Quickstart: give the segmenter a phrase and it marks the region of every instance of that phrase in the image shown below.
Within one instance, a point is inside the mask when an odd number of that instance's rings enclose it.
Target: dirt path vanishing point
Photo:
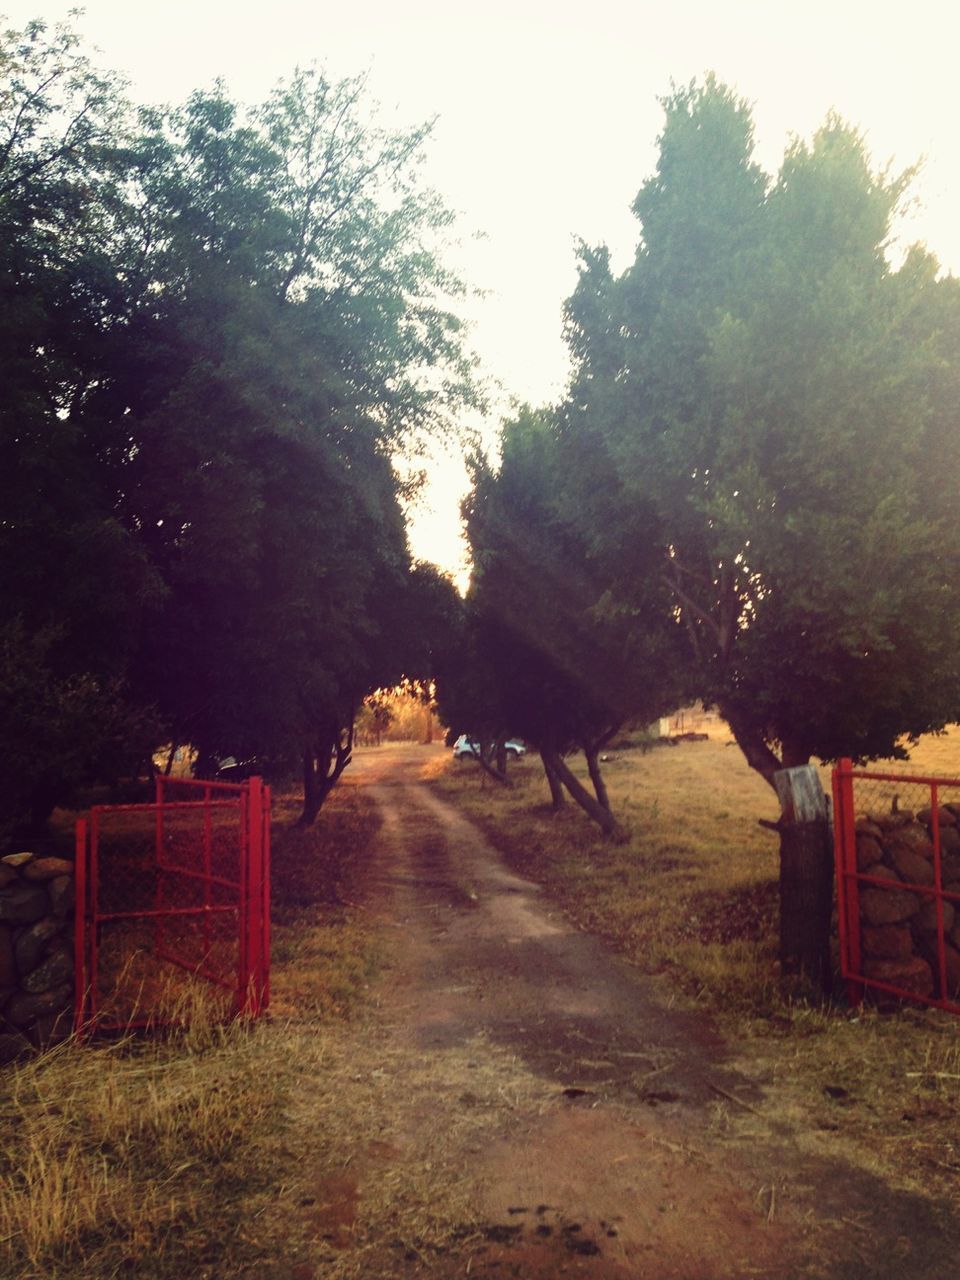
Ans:
[[[353,768],[382,811],[371,906],[392,930],[394,965],[383,981],[375,1029],[378,1059],[390,1063],[392,1096],[418,1096],[401,1131],[365,1148],[344,1187],[327,1187],[318,1209],[336,1227],[336,1204],[389,1190],[400,1154],[448,1182],[455,1179],[477,1229],[439,1255],[409,1250],[393,1275],[535,1280],[576,1275],[601,1280],[784,1280],[808,1276],[852,1280],[944,1277],[955,1270],[960,1229],[953,1211],[891,1187],[846,1160],[792,1103],[788,1081],[767,1078],[720,1039],[704,1015],[670,1007],[668,987],[639,973],[594,938],[572,926],[537,886],[510,872],[479,830],[420,781],[429,750],[385,748],[360,755]],[[329,1229],[325,1238],[346,1250],[349,1236]],[[378,1280],[374,1257],[356,1273]]]

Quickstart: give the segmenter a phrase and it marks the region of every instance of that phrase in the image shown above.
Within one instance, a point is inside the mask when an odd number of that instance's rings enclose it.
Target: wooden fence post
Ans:
[[[773,779],[781,805],[780,836],[780,956],[782,977],[805,979],[820,991],[829,992],[832,986],[832,968],[830,960],[830,926],[833,897],[833,866],[831,832],[827,801],[817,769],[811,764],[777,771]]]

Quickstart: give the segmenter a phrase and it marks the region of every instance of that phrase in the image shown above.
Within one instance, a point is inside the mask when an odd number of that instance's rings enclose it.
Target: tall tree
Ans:
[[[753,160],[750,110],[727,89],[710,79],[668,97],[657,168],[634,202],[643,237],[632,267],[614,279],[603,251],[584,252],[580,283],[567,311],[576,367],[570,400],[596,425],[624,483],[660,509],[665,535],[661,571],[684,627],[701,694],[719,706],[751,765],[770,783],[779,770],[811,760],[904,754],[902,740],[941,726],[960,714],[960,669],[953,640],[960,620],[955,584],[960,540],[937,472],[950,473],[955,463],[960,296],[956,280],[940,277],[933,259],[916,248],[896,270],[887,255],[892,223],[910,178],[874,172],[860,135],[832,116],[809,144],[793,143],[776,178],[766,176]],[[822,950],[812,935],[802,954],[783,960],[814,972],[822,967]],[[813,848],[822,884],[830,866]]]
[[[451,217],[419,180],[418,159],[429,130],[390,134],[368,121],[361,82],[332,83],[314,71],[298,72],[259,108],[245,112],[221,88],[193,95],[181,109],[133,111],[79,54],[75,35],[34,26],[10,40],[0,126],[8,129],[0,170],[0,213],[6,230],[3,286],[19,311],[7,360],[14,374],[1,443],[15,481],[0,544],[0,573],[27,634],[61,635],[74,672],[127,674],[132,704],[154,705],[171,738],[195,743],[204,754],[302,754],[308,820],[349,758],[352,710],[369,690],[401,677],[393,644],[411,574],[393,459],[431,434],[451,432],[457,409],[475,398],[461,324],[450,305],[463,287],[443,266],[438,252]]]

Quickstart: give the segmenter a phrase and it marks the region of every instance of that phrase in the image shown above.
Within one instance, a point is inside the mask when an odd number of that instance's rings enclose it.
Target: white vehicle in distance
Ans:
[[[454,744],[453,749],[454,757],[460,761],[468,759],[477,759],[480,754],[480,745],[478,741],[469,737],[469,735],[461,735]],[[506,754],[509,760],[517,760],[525,755],[527,749],[523,743],[514,739],[508,739],[505,744]]]

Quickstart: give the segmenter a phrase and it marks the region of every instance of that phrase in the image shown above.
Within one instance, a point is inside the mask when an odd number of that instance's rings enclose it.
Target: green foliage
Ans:
[[[511,730],[565,750],[594,741],[629,718],[653,719],[677,695],[669,668],[671,623],[653,606],[658,590],[642,562],[653,531],[648,510],[639,503],[625,503],[617,480],[582,431],[550,415],[526,410],[503,428],[499,472],[479,462],[467,511],[467,528],[477,565],[470,600],[477,613],[481,650],[494,654],[512,721]]]
[[[316,764],[347,738],[354,709],[370,689],[397,681],[417,662],[419,580],[412,575],[393,460],[431,434],[451,432],[456,409],[475,398],[460,326],[449,301],[464,290],[437,256],[451,216],[418,180],[417,163],[428,129],[393,135],[366,121],[362,81],[333,83],[312,69],[298,72],[252,112],[231,101],[222,86],[193,94],[181,108],[133,111],[110,78],[91,69],[69,28],[51,34],[39,23],[4,38],[0,61],[6,79],[0,105],[0,370],[5,388],[0,413],[3,515],[0,525],[0,580],[8,606],[29,637],[45,636],[44,660],[67,683],[125,676],[131,723],[153,706],[169,740],[193,742],[203,754],[310,755]]]
[[[910,173],[893,177],[873,171],[861,136],[832,116],[809,144],[793,143],[775,180],[764,175],[752,158],[752,127],[747,105],[711,79],[668,98],[657,172],[644,183],[634,205],[644,235],[633,266],[615,280],[603,250],[583,251],[580,283],[568,307],[568,331],[577,363],[569,402],[599,436],[623,484],[658,510],[662,524],[662,573],[669,579],[701,696],[720,705],[753,765],[765,773],[810,757],[890,755],[901,737],[936,728],[960,715],[960,671],[954,639],[960,624],[955,588],[960,544],[943,477],[957,466],[958,285],[918,248],[895,270],[884,253]]]
[[[19,621],[0,626],[0,786],[0,840],[14,833],[18,821],[43,822],[53,804],[70,800],[78,787],[99,780],[115,780],[131,759],[148,757],[158,736],[158,726],[148,716],[133,714],[120,682],[86,674],[58,675],[53,662],[58,638],[49,632],[27,633]]]
[[[439,680],[441,711],[450,726],[492,741],[512,732],[536,743],[545,759],[583,750],[591,764],[600,809],[607,810],[597,762],[598,750],[625,721],[652,721],[681,700],[676,629],[663,586],[650,567],[658,549],[655,518],[649,506],[626,494],[602,449],[595,449],[587,422],[577,418],[526,409],[503,427],[499,470],[480,458],[474,464],[474,488],[464,510],[475,565],[458,653],[459,662]],[[609,819],[595,809],[592,815],[604,822]]]

